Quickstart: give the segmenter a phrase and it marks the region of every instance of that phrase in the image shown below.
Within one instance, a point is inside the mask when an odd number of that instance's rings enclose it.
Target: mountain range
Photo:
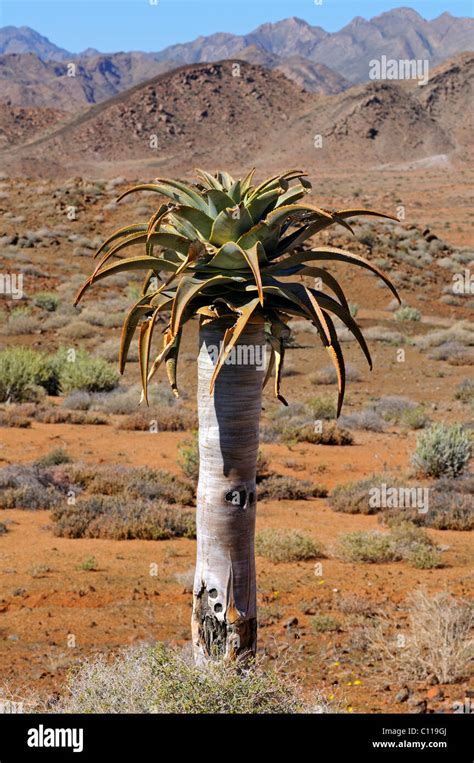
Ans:
[[[344,90],[348,85],[369,81],[370,61],[375,58],[416,59],[428,60],[431,67],[454,55],[471,49],[474,36],[474,20],[445,13],[428,22],[410,8],[399,8],[381,14],[369,20],[357,17],[339,31],[332,33],[296,17],[262,25],[246,35],[217,33],[182,44],[173,45],[156,52],[121,52],[104,54],[90,48],[79,53],[72,53],[56,45],[29,27],[4,27],[0,29],[0,70],[5,100],[10,99],[11,105],[31,105],[34,99],[32,95],[43,82],[46,88],[61,91],[54,105],[70,111],[78,104],[99,102],[138,83],[181,65],[234,58],[280,70],[308,91],[332,94]],[[75,63],[77,83],[64,83],[68,63]],[[30,56],[24,59],[25,54],[32,54],[44,64],[43,68]],[[36,95],[36,105],[53,106],[43,101]],[[13,53],[21,58],[12,59]]]
[[[400,8],[366,21],[358,17],[338,32],[330,34],[297,18],[260,26],[248,35],[216,34],[154,53],[126,52],[104,54],[90,48],[80,54],[69,53],[27,27],[0,29],[0,149],[5,167],[12,172],[61,174],[83,165],[104,174],[121,162],[130,172],[143,171],[137,164],[160,169],[169,165],[175,172],[191,164],[214,164],[216,141],[219,146],[219,160],[231,166],[248,162],[247,157],[256,157],[265,164],[365,164],[369,166],[450,156],[450,161],[465,156],[472,142],[467,116],[474,76],[474,54],[468,52],[473,21],[444,14],[429,22],[410,9]],[[381,55],[396,58],[426,58],[430,66],[428,83],[423,86],[412,80],[369,81],[369,60]]]
[[[90,174],[102,176],[119,171],[132,176],[149,176],[170,171],[185,174],[191,165],[214,166],[217,162],[238,168],[258,159],[261,166],[374,166],[442,157],[444,161],[464,161],[473,142],[463,114],[472,97],[474,74],[474,54],[464,53],[434,69],[427,85],[421,87],[413,82],[396,83],[379,81],[352,87],[335,95],[317,95],[306,92],[279,71],[240,61],[240,76],[234,76],[235,61],[185,65],[151,79],[73,116],[45,109],[4,106],[0,111],[0,125],[4,138],[2,162],[7,170],[35,175],[70,174],[79,166]]]

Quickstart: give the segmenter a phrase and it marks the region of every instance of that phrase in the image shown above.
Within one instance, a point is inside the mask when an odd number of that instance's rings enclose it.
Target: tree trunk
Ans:
[[[256,610],[256,585],[254,543],[256,506],[256,465],[258,452],[262,389],[264,376],[265,344],[263,323],[247,325],[229,358],[230,362],[223,366],[217,379],[213,395],[209,394],[210,382],[227,323],[201,325],[198,364],[199,455],[200,460],[197,502],[197,559],[194,586],[192,625],[194,660],[199,664],[214,659],[246,660],[255,654],[257,629]]]

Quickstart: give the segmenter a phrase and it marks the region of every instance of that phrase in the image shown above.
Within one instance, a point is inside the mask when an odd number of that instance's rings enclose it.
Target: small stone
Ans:
[[[395,697],[395,701],[399,703],[402,703],[407,701],[410,695],[410,691],[409,691],[408,687],[405,686],[397,693]]]

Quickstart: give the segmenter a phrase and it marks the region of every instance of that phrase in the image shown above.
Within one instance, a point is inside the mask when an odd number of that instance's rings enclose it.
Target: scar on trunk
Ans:
[[[255,494],[253,490],[248,491],[245,486],[238,486],[226,492],[225,497],[225,502],[229,503],[238,508],[245,510],[255,502]]]

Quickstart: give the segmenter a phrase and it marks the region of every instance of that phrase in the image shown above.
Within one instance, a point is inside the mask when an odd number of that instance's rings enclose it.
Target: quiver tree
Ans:
[[[193,649],[198,663],[213,657],[244,658],[256,654],[256,592],[254,547],[256,499],[256,473],[262,389],[273,374],[276,398],[287,404],[279,390],[289,323],[294,316],[313,324],[337,371],[339,416],[345,389],[344,361],[332,316],[336,316],[353,334],[371,367],[370,353],[339,282],[322,264],[331,260],[360,266],[378,275],[398,299],[395,287],[376,266],[356,254],[327,245],[302,250],[304,242],[335,223],[353,232],[346,220],[357,215],[390,216],[363,209],[328,211],[303,202],[311,187],[304,172],[291,170],[254,186],[252,170],[244,179],[235,180],[226,172],[211,174],[198,169],[199,183],[194,186],[163,178],[127,190],[122,197],[139,190],[155,192],[166,199],[147,222],[126,225],[107,238],[97,252],[98,264],[77,295],[76,304],[92,284],[116,273],[144,271],[143,292],[124,319],[118,362],[123,374],[130,343],[138,328],[142,399],[147,401],[148,384],[162,363],[177,397],[177,363],[183,325],[196,315],[199,319],[198,396],[200,462],[197,505],[197,555],[192,622]],[[155,358],[150,358],[151,338],[161,316],[167,314],[161,349]],[[332,294],[308,286],[301,276],[319,280]],[[144,250],[137,256],[122,259],[123,249],[138,245]]]

